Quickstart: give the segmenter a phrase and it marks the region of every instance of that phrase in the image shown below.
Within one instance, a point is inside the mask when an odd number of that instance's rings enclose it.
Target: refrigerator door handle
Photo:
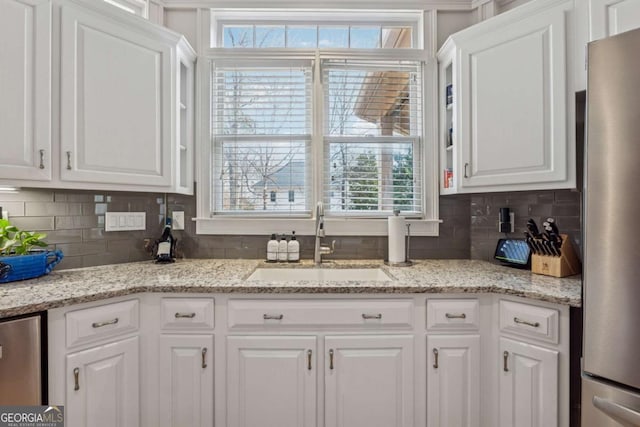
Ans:
[[[595,407],[599,409],[606,414],[615,420],[624,423],[623,425],[629,427],[634,426],[640,426],[640,412],[626,407],[607,399],[602,398],[598,396],[594,396],[592,400]]]

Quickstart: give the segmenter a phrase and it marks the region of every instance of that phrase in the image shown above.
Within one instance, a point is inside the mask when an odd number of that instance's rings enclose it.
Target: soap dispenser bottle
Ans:
[[[279,245],[274,232],[271,236],[271,238],[268,242],[267,247],[267,262],[277,262],[278,258],[278,251]]]
[[[278,244],[278,249],[277,260],[280,262],[286,262],[288,258],[288,244],[285,235],[283,234]]]
[[[288,243],[288,261],[291,262],[299,262],[300,258],[300,247],[299,243],[296,238],[295,233],[295,231],[292,231],[292,236],[289,242]]]

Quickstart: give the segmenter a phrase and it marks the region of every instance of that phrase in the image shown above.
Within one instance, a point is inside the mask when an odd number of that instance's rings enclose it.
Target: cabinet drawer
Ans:
[[[108,338],[119,335],[136,331],[139,327],[139,301],[135,299],[106,305],[73,311],[66,313],[66,338],[67,346],[70,347]]]
[[[427,329],[436,330],[475,330],[479,328],[479,302],[475,299],[431,299],[427,301],[427,311],[426,315],[427,321]]]
[[[214,329],[214,298],[163,298],[161,304],[161,324],[163,329],[170,329],[170,330],[187,328],[190,329]]]
[[[558,343],[559,335],[558,330],[559,314],[558,310],[510,301],[500,300],[500,328],[501,332],[507,332],[540,340],[556,344]]]
[[[230,300],[228,307],[228,324],[230,329],[248,327],[278,327],[313,326],[317,327],[330,326],[350,326],[373,327],[410,328],[413,324],[413,313],[414,309],[412,300],[372,300],[347,301],[331,300],[310,301],[296,300]]]

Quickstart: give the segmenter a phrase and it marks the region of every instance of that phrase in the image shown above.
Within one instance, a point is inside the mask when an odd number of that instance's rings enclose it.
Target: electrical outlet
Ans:
[[[2,219],[8,220],[9,218],[9,212],[3,209],[2,212]]]
[[[184,211],[174,211],[172,214],[173,223],[172,226],[174,230],[184,230],[185,226],[185,222]]]

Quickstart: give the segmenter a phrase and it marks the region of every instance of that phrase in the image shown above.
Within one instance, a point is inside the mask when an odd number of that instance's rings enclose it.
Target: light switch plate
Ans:
[[[184,215],[184,211],[175,211],[172,213],[173,223],[173,229],[176,230],[184,230],[185,226]]]
[[[146,230],[146,212],[105,212],[105,231],[123,231]]]

